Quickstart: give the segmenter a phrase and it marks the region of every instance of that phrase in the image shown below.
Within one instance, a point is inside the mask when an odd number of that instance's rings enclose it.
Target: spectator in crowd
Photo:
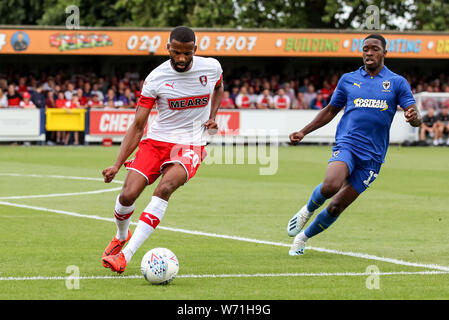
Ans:
[[[332,90],[330,85],[328,81],[326,80],[324,80],[323,83],[323,88],[320,89],[322,96],[326,101],[330,101],[330,98],[332,94]]]
[[[94,97],[96,95],[98,99],[99,100],[103,102],[104,100],[104,95],[102,91],[100,90],[99,89],[99,85],[98,83],[94,83],[92,86],[91,96]]]
[[[274,102],[269,89],[264,89],[262,93],[258,96],[257,104],[257,108],[260,109],[273,109],[274,107]]]
[[[117,108],[122,106],[123,102],[119,101],[117,98],[115,93],[113,89],[109,89],[106,96],[104,100],[104,104],[105,108],[110,109],[117,109]]]
[[[124,92],[119,98],[123,103],[123,108],[135,108],[135,102],[130,88],[125,88]]]
[[[71,82],[70,81],[67,85],[67,89],[64,93],[65,97],[66,100],[71,101],[74,94],[75,96],[76,94],[76,92],[74,84]]]
[[[295,90],[292,83],[290,82],[286,82],[284,85],[284,89],[285,93],[289,98],[291,102],[295,100]]]
[[[85,82],[84,85],[84,87],[82,91],[83,91],[83,96],[87,98],[91,98],[92,96],[92,89],[91,89],[92,87],[90,82]]]
[[[427,135],[428,135],[433,138],[433,143],[434,145],[438,145],[439,141],[439,133],[438,120],[436,114],[435,116],[435,111],[433,108],[429,108],[427,112],[422,118],[422,124],[420,128],[420,144],[422,145],[426,145],[426,139]]]
[[[14,84],[10,84],[8,87],[7,100],[8,98],[8,107],[11,108],[16,108],[20,106],[20,102],[22,99],[22,97],[16,92]]]
[[[438,117],[438,122],[437,120],[438,126],[438,130],[439,144],[443,144],[443,136],[445,135],[449,135],[449,113],[448,112],[449,108],[447,106],[443,106]],[[449,145],[449,136],[448,137],[445,145]]]
[[[250,103],[250,107],[252,108],[256,108],[257,104],[258,95],[256,94],[255,89],[253,86],[250,86],[248,89],[248,94]]]
[[[8,106],[8,100],[6,94],[4,93],[4,89],[0,87],[0,108],[7,108]]]
[[[55,107],[61,109],[61,108],[65,108],[67,103],[64,92],[60,91],[57,95],[57,99],[55,101]]]
[[[88,103],[88,107],[91,108],[104,108],[104,106],[103,101],[99,99],[99,95],[95,93],[94,93]]]
[[[325,100],[320,90],[316,93],[316,97],[313,99],[312,100],[310,104],[310,109],[316,110],[320,110],[326,106],[327,104],[326,98]]]
[[[240,90],[238,86],[233,86],[231,90],[230,97],[233,100],[234,104],[235,106],[236,104],[236,99],[239,94],[239,92]]]
[[[298,92],[298,93],[293,106],[293,109],[300,109],[304,110],[305,109],[309,109],[309,106],[306,101],[304,96],[304,92]]]
[[[79,105],[78,108],[86,108],[88,105],[88,99],[84,94],[83,90],[80,88],[76,90],[77,104]],[[72,98],[72,103],[73,101],[73,96]]]
[[[46,98],[42,90],[42,85],[38,85],[38,86],[32,89],[30,93],[31,95],[31,101],[35,104],[37,108],[42,109],[40,108],[45,108],[46,102]]]
[[[309,84],[307,88],[307,92],[304,93],[304,97],[307,104],[310,106],[313,99],[316,98],[315,86],[313,84]]]
[[[247,88],[244,86],[240,89],[240,91],[236,98],[235,102],[236,108],[241,109],[247,109],[251,108],[250,99],[247,92]]]
[[[56,108],[56,104],[55,93],[53,91],[49,91],[47,93],[47,97],[46,102],[45,104],[46,108]],[[56,97],[57,99],[57,94]]]
[[[26,81],[27,78],[23,76],[19,78],[19,83],[16,89],[17,92],[21,95],[23,95],[24,92],[29,92],[29,90]]]
[[[31,101],[31,97],[30,93],[26,91],[27,92],[23,92],[23,98],[20,102],[19,107],[25,109],[36,109],[36,105]]]
[[[274,108],[277,109],[289,109],[291,106],[291,102],[289,97],[285,94],[285,90],[282,88],[281,87],[278,91],[278,94],[273,98]]]
[[[234,109],[235,107],[234,102],[231,98],[230,96],[230,92],[228,91],[224,91],[222,99],[220,104],[220,108],[225,109]]]
[[[310,82],[310,80],[308,78],[304,78],[303,81],[303,85],[300,87],[299,87],[298,91],[304,93],[305,93],[309,90],[308,89]]]

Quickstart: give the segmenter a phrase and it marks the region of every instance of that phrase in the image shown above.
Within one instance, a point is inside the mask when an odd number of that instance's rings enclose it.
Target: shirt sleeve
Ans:
[[[141,94],[137,103],[137,107],[138,106],[151,109],[155,103],[158,95],[157,94],[157,86],[158,88],[157,82],[152,72],[147,78],[146,78],[142,87]]]
[[[396,91],[397,101],[400,106],[404,109],[416,103],[409,84],[405,78],[403,77],[399,77],[398,85]]]
[[[347,100],[347,95],[346,91],[344,87],[345,81],[345,75],[343,75],[340,79],[333,93],[329,104],[333,106],[338,108],[342,108],[346,106]]]

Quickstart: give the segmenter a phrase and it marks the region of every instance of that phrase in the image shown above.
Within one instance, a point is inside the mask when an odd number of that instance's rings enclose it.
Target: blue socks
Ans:
[[[307,204],[307,209],[309,212],[313,212],[317,209],[322,205],[323,205],[326,200],[327,200],[321,193],[321,191],[322,183],[315,188]]]
[[[329,215],[326,208],[318,214],[314,220],[304,231],[305,236],[309,238],[314,236],[318,234],[327,229],[330,225],[336,221],[338,217],[333,217]]]

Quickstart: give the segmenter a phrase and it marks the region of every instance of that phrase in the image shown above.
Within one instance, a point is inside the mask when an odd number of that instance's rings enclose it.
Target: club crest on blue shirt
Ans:
[[[199,77],[200,83],[204,86],[208,85],[207,84],[207,76],[205,75],[203,75]]]
[[[389,89],[391,84],[389,80],[386,80],[382,82],[382,83],[384,90],[381,91],[385,92],[390,92],[390,90]]]
[[[333,157],[338,157],[338,156],[340,152],[340,150],[337,150],[333,152]]]

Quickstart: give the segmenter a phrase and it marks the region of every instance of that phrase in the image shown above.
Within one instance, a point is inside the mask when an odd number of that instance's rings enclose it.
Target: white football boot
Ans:
[[[307,209],[307,205],[304,205],[289,221],[287,225],[287,232],[290,237],[294,237],[299,234],[302,229],[313,214],[313,212],[309,212]]]
[[[300,234],[298,234],[295,238],[291,247],[289,251],[289,255],[292,256],[294,256],[303,255],[305,250],[306,242],[302,240],[302,238]]]

